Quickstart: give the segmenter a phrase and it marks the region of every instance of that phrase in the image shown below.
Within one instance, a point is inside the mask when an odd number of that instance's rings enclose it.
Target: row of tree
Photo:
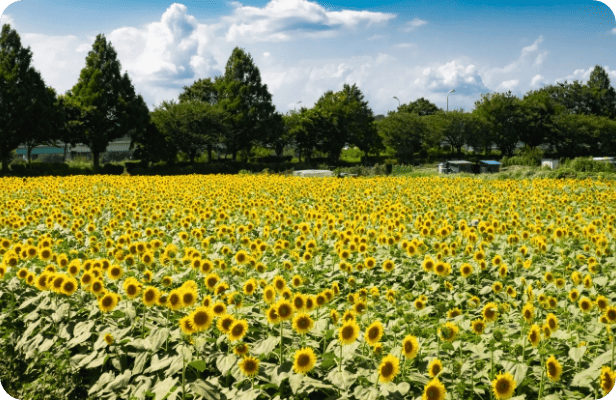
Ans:
[[[315,151],[326,153],[334,163],[345,146],[355,146],[369,156],[390,148],[401,162],[414,162],[414,154],[445,143],[460,154],[466,145],[477,151],[489,151],[495,144],[504,155],[511,155],[520,143],[533,147],[542,146],[561,156],[616,154],[616,93],[604,69],[596,65],[586,85],[575,82],[547,86],[527,93],[522,100],[508,92],[483,95],[471,114],[458,110],[446,112],[424,98],[399,106],[397,110],[375,117],[358,86],[345,84],[341,91],[326,91],[311,108],[303,107],[283,115],[276,110],[266,85],[261,82],[259,70],[248,53],[236,46],[227,62],[223,76],[198,80],[183,89],[177,100],[164,101],[150,113],[141,95],[137,95],[127,73],[123,75],[115,50],[102,34],[97,36],[77,83],[63,95],[57,95],[54,89],[46,86],[39,72],[30,66],[33,53],[21,46],[19,35],[8,24],[3,26],[0,38],[0,157],[4,171],[12,151],[21,145],[26,146],[29,160],[32,149],[38,145],[85,144],[92,150],[95,169],[99,167],[99,156],[114,139],[129,136],[137,158],[150,162],[162,160],[173,163],[179,151],[186,154],[192,163],[201,152],[208,152],[210,161],[214,149],[223,151],[236,159],[238,154],[246,155],[257,146],[269,148],[281,156],[285,148],[294,148],[301,159],[309,159]]]

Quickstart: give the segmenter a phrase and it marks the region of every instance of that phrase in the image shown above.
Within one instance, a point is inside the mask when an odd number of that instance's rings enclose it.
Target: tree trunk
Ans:
[[[8,172],[8,166],[7,159],[5,157],[1,157],[2,172]]]
[[[212,144],[208,145],[208,163],[211,163],[212,161],[212,145],[210,145]]]
[[[232,160],[235,161],[237,160],[237,150],[233,150],[232,156]]]
[[[195,149],[191,149],[189,155],[189,161],[191,165],[194,165],[194,161],[196,156],[196,151]]]
[[[99,169],[100,165],[100,156],[99,152],[94,152],[94,151],[92,152],[93,158],[93,167],[94,171],[97,171]]]
[[[31,156],[32,148],[33,147],[27,146],[27,159],[28,169],[31,165]]]
[[[67,151],[68,145],[66,142],[64,146],[63,158],[62,163],[66,162]]]

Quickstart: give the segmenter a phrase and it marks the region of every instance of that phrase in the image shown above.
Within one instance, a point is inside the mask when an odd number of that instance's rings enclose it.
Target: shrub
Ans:
[[[501,161],[502,165],[505,166],[519,165],[528,166],[541,166],[541,160],[544,156],[544,151],[539,148],[530,149],[532,148],[526,146],[519,150],[518,154],[511,157],[503,157]]]
[[[116,165],[108,163],[103,166],[102,170],[103,174],[112,175],[121,175],[124,171],[124,166],[120,165]]]
[[[608,162],[595,161],[590,158],[583,157],[579,157],[572,160],[566,160],[563,164],[564,167],[569,168],[575,171],[580,172],[614,172],[614,165]]]
[[[60,154],[55,153],[51,154],[43,154],[38,157],[37,161],[41,163],[63,163],[63,154]]]

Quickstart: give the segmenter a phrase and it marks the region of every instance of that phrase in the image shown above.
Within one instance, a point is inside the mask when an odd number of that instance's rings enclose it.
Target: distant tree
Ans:
[[[303,107],[298,111],[290,110],[283,118],[285,127],[291,139],[290,138],[291,145],[295,146],[298,152],[299,159],[300,163],[303,155],[309,161],[313,152],[317,148],[318,142],[317,134],[314,127],[313,118],[314,110]]]
[[[366,156],[371,152],[383,149],[382,141],[374,124],[375,118],[372,110],[364,99],[364,96],[355,83],[352,87],[345,83],[341,92],[344,94],[347,104],[347,114],[345,118],[348,128],[348,144],[353,145],[360,149]]]
[[[27,138],[26,131],[32,130],[32,137],[40,135],[45,125],[50,121],[40,120],[50,115],[46,113],[50,106],[49,102],[53,103],[52,94],[46,88],[40,74],[31,66],[32,54],[30,48],[23,48],[18,33],[8,25],[4,23],[0,37],[0,159],[2,163],[2,171],[6,173],[11,152],[17,148]],[[37,116],[37,112],[44,113]]]
[[[549,96],[548,92],[539,90],[535,91],[530,90],[524,97],[522,101],[522,106],[525,123],[520,128],[519,132],[521,141],[531,148],[534,148],[549,142],[549,138],[552,134],[550,128],[551,116],[567,112],[565,107],[561,103]]]
[[[604,116],[614,120],[616,120],[616,90],[611,85],[609,77],[605,70],[601,66],[596,65],[590,76],[589,80],[587,84],[591,92],[594,99],[591,105],[592,114],[598,116]]]
[[[483,152],[485,154],[490,153],[494,140],[493,125],[485,118],[474,113],[470,113],[469,129],[467,130],[466,144],[471,147],[475,153]]]
[[[385,115],[381,114],[379,114],[374,117],[375,121],[378,121],[382,119],[386,118]]]
[[[284,148],[292,144],[294,137],[293,133],[285,123],[283,115],[276,111],[272,116],[266,136],[262,144],[263,147],[268,147],[273,149],[278,157],[283,156]]]
[[[256,144],[263,141],[267,134],[268,126],[272,119],[276,108],[272,103],[272,97],[265,84],[262,84],[259,70],[248,53],[236,46],[227,62],[223,78],[217,81],[215,86],[219,95],[218,102],[222,109],[230,115],[225,133],[225,144],[235,160],[238,150],[249,150]]]
[[[99,154],[105,151],[110,141],[129,135],[134,135],[146,129],[149,123],[149,113],[146,105],[141,95],[136,95],[127,73],[122,76],[120,63],[117,59],[117,54],[111,43],[107,43],[104,35],[99,34],[93,45],[93,50],[89,52],[86,61],[86,66],[81,71],[79,81],[70,91],[69,96],[74,98],[89,110],[85,132],[84,144],[88,146],[92,152],[94,168],[99,169]]]
[[[433,133],[433,140],[437,138],[437,143],[444,142],[450,145],[456,151],[458,155],[461,155],[463,146],[466,144],[469,134],[470,114],[465,113],[461,110],[453,110],[446,113],[437,113],[424,117],[430,128]]]
[[[597,154],[600,150],[600,146],[602,138],[602,118],[608,119],[605,117],[600,117],[584,114],[575,114],[566,113],[553,116],[551,126],[553,134],[550,138],[549,144],[551,150],[556,152],[562,157],[572,157],[589,156]]]
[[[214,81],[210,78],[200,79],[196,81],[190,86],[184,86],[183,91],[179,96],[179,102],[182,103],[190,101],[202,101],[214,105],[218,103],[219,99],[219,94],[216,86],[222,78],[216,76]]]
[[[153,163],[160,161],[165,161],[170,165],[174,163],[178,150],[157,127],[151,113],[150,115],[151,121],[145,130],[134,135],[131,139],[130,150],[134,150],[133,156],[146,164]]]
[[[334,92],[330,90],[323,94],[315,104],[310,115],[312,123],[312,128],[316,133],[318,140],[318,149],[323,152],[328,154],[330,160],[333,164],[338,160],[344,146],[348,144],[350,140],[350,124],[351,114],[348,93],[340,92]]]
[[[520,99],[511,95],[511,91],[503,94],[499,93],[485,94],[481,95],[482,99],[475,102],[475,108],[474,113],[485,118],[491,123],[494,128],[494,141],[503,155],[511,156],[516,147],[520,141],[520,132],[524,124],[524,117]]]
[[[419,151],[425,141],[428,130],[427,122],[417,114],[404,112],[390,112],[386,118],[378,121],[377,126],[379,134],[383,139],[383,143],[390,148],[394,150],[399,161],[405,163],[414,163],[414,153]]]
[[[61,114],[56,105],[56,93],[54,89],[46,86],[38,71],[30,70],[28,74],[29,83],[24,83],[31,88],[32,102],[24,110],[24,124],[22,128],[21,139],[21,144],[26,147],[28,164],[30,166],[32,150],[39,145],[55,146],[55,142],[53,132],[53,128],[58,125],[62,118]]]
[[[414,113],[421,116],[431,115],[440,112],[444,112],[444,110],[440,109],[433,103],[427,100],[422,97],[414,101],[407,104],[403,104],[398,107],[398,112]]]

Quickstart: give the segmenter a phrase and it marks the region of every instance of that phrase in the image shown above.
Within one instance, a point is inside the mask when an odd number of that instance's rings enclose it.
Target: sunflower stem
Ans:
[[[611,370],[614,371],[614,337],[612,333],[611,342]]]
[[[280,324],[280,365],[282,365],[283,357],[283,321],[281,321]]]
[[[144,303],[144,308],[142,316],[142,320],[141,335],[145,334],[144,333],[145,317],[145,316],[147,308]]]
[[[340,347],[340,355],[339,368],[339,372],[342,372],[342,351],[343,345],[341,342]]]

